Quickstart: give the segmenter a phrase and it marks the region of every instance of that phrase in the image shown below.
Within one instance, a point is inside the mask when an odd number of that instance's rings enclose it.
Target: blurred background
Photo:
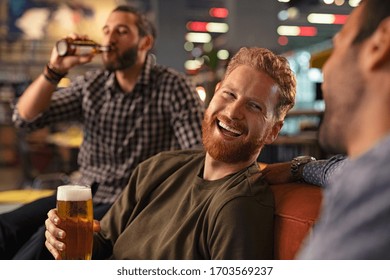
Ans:
[[[339,30],[353,8],[359,4],[359,0],[183,0],[138,0],[116,1],[76,0],[70,1],[48,0],[0,0],[0,190],[42,187],[42,183],[68,175],[77,170],[77,151],[82,138],[82,128],[76,123],[68,123],[38,131],[27,135],[15,130],[11,121],[11,107],[29,83],[39,75],[47,62],[54,42],[72,32],[86,34],[97,42],[101,41],[101,30],[110,11],[117,5],[130,4],[145,12],[156,24],[158,35],[154,52],[158,63],[170,66],[188,75],[197,86],[198,93],[207,105],[213,94],[215,86],[222,76],[229,58],[242,46],[258,46],[268,48],[287,57],[297,77],[298,83],[297,103],[287,118],[281,134],[275,143],[265,148],[258,161],[271,162],[286,161],[297,155],[308,154],[321,158],[329,156],[322,151],[317,142],[317,132],[324,108],[321,89],[322,77],[321,67],[331,52],[331,38]],[[62,80],[60,86],[67,86],[74,76],[83,73],[89,68],[100,67],[100,58],[96,57],[92,63],[72,70],[66,79]]]

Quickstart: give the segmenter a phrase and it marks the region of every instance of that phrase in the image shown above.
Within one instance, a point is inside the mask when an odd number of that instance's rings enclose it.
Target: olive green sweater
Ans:
[[[273,259],[273,197],[265,182],[261,179],[260,172],[256,164],[236,173],[215,181],[207,181],[202,179],[205,155],[203,151],[176,151],[161,153],[140,164],[133,173],[127,186],[121,196],[101,221],[102,231],[94,237],[94,258],[133,259]]]

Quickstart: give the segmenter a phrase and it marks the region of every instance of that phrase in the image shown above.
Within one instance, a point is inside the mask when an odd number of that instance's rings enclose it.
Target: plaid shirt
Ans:
[[[78,121],[83,124],[84,138],[78,156],[78,161],[80,168],[82,183],[91,184],[95,182],[99,183],[99,187],[94,197],[94,203],[113,203],[127,184],[133,170],[138,164],[153,155],[166,150],[195,148],[201,146],[201,124],[204,110],[204,106],[193,87],[183,75],[163,66],[155,65],[153,57],[149,55],[136,85],[131,93],[124,93],[117,84],[114,73],[101,70],[87,72],[84,76],[78,77],[69,87],[53,92],[51,107],[33,121],[28,123],[20,118],[16,108],[14,112],[14,121],[17,126],[31,130],[41,128],[54,123],[69,121]]]

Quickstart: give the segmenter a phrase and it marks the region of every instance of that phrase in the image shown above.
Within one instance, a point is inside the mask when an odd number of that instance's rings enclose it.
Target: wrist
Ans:
[[[295,181],[304,181],[303,174],[303,170],[304,166],[308,163],[317,160],[313,157],[309,156],[297,156],[299,157],[295,157],[291,162],[290,168],[290,172],[292,176]]]
[[[68,72],[66,72],[60,71],[60,70],[49,63],[47,63],[43,71],[43,75],[47,81],[54,85],[57,85],[60,81],[62,78],[66,76]]]
[[[61,75],[66,76],[68,74],[68,70],[61,69],[61,67],[54,66],[56,65],[50,62],[48,62],[47,65],[51,71],[53,71],[58,74]]]

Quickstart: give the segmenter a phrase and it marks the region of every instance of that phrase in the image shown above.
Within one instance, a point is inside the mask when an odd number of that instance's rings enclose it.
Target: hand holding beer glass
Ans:
[[[65,232],[65,238],[62,240],[65,244],[65,250],[61,251],[61,258],[65,260],[90,260],[92,255],[93,229],[93,209],[91,188],[87,186],[73,185],[65,185],[63,186],[59,186],[57,192],[57,212],[61,222],[61,227]]]

